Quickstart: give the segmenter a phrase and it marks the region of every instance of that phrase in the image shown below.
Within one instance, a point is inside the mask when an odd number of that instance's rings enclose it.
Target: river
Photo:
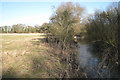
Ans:
[[[102,69],[99,76],[99,73],[97,72],[99,63],[100,62],[98,58],[93,54],[91,50],[92,48],[93,47],[87,44],[78,44],[78,45],[79,49],[78,47],[79,56],[79,60],[80,64],[85,71],[88,75],[88,77],[95,78],[104,77],[102,78],[107,78],[108,74],[108,70],[106,69]]]

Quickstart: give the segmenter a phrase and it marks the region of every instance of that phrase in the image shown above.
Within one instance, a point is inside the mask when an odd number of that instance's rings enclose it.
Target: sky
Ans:
[[[24,24],[33,26],[36,25],[41,25],[46,22],[49,22],[49,19],[53,12],[53,11],[52,7],[55,6],[56,8],[62,3],[60,2],[54,2],[56,1],[52,2],[13,2],[15,1],[9,2],[9,1],[7,2],[1,2],[0,5],[0,16],[1,14],[0,18],[1,18],[0,22],[0,26],[6,26],[4,25],[10,26],[16,24]],[[112,3],[110,2],[76,2],[79,3],[83,8],[84,6],[86,14],[85,15],[89,14],[93,14],[96,9],[106,10],[105,9]],[[76,3],[75,1],[74,3]]]

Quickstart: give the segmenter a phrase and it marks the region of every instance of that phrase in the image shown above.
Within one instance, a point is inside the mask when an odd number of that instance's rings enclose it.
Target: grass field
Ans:
[[[58,57],[57,57],[52,53],[54,53],[54,49],[53,48],[48,45],[50,44],[41,41],[41,40],[39,39],[43,37],[39,35],[2,35],[2,72],[3,77],[7,77],[8,78],[12,77],[19,78],[46,78],[53,77],[53,78],[58,76],[58,73],[61,73],[61,69],[63,68]]]

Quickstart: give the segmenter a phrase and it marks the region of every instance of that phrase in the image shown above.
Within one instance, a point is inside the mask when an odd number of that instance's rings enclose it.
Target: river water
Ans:
[[[88,75],[88,77],[94,78],[98,78],[101,77],[102,74],[102,77],[107,78],[108,74],[107,76],[108,73],[108,70],[106,69],[102,70],[104,69],[100,70],[102,71],[100,75],[99,74],[97,70],[98,70],[98,66],[99,62],[98,58],[91,52],[92,46],[91,46],[87,44],[78,44],[79,49],[78,47],[79,56],[79,60],[80,64],[85,71]]]

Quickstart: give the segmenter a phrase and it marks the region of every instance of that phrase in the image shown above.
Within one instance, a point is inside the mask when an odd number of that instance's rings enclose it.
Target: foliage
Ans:
[[[84,9],[82,7],[81,8],[79,4],[74,4],[70,2],[65,3],[61,4],[53,14],[51,18],[51,22],[50,20],[51,25],[50,30],[52,34],[56,37],[56,39],[60,41],[64,46],[71,43],[73,40],[73,36],[75,33],[75,27],[80,26],[77,24],[80,24],[81,16],[83,12]]]
[[[37,33],[44,32],[48,30],[43,31],[45,30],[41,29],[44,28],[44,26],[42,26],[42,28],[41,27],[41,26],[34,25],[36,26],[32,27],[34,26],[27,26],[23,24],[16,24],[18,25],[6,26],[2,26],[0,27],[1,33]],[[47,23],[46,22],[46,24],[47,24]]]
[[[41,32],[48,33],[50,33],[50,29],[49,29],[51,25],[48,23],[43,23],[42,27],[40,28]]]
[[[89,23],[85,26],[87,26],[86,30],[87,28],[87,32],[88,36],[87,36],[89,40],[94,42],[99,41],[103,41],[103,42],[108,44],[114,47],[117,47],[118,41],[118,30],[117,32],[118,28],[118,22],[117,24],[118,19],[117,21],[118,15],[117,16],[118,12],[118,8],[113,8],[115,9],[110,9],[106,12],[104,11],[102,12],[96,11],[95,15],[89,18]]]
[[[107,66],[111,68],[109,69],[111,69],[114,63],[114,68],[117,64],[118,67],[120,67],[120,58],[119,54],[120,55],[118,51],[119,49],[118,45],[120,44],[119,41],[119,31],[117,30],[120,30],[119,23],[120,11],[119,13],[118,7],[114,6],[115,7],[111,6],[107,11],[96,11],[94,15],[89,17],[88,22],[86,25],[87,34],[87,38],[89,42],[93,42],[93,45],[96,50],[102,51],[102,53],[98,55],[103,55],[101,56],[102,60],[102,63],[104,63],[104,61],[107,62]]]

